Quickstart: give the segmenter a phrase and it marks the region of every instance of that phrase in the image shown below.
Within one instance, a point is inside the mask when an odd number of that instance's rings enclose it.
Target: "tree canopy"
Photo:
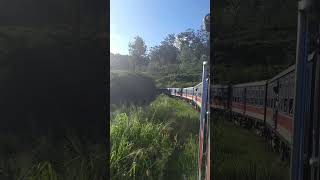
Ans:
[[[297,1],[293,0],[285,0],[281,1],[273,0],[268,1],[258,0],[228,0],[224,1],[215,1],[214,7],[213,26],[214,28],[212,32],[214,36],[213,42],[214,46],[215,74],[215,82],[220,83],[225,81],[232,82],[241,82],[261,80],[271,77],[280,71],[295,63],[296,38],[297,16]],[[254,70],[259,69],[260,73]],[[283,68],[276,68],[281,66]]]
[[[135,68],[136,66],[140,67],[146,64],[146,54],[147,46],[146,46],[144,41],[141,37],[137,36],[134,39],[134,41],[129,43],[129,51],[131,63],[133,64],[134,71],[136,70]]]

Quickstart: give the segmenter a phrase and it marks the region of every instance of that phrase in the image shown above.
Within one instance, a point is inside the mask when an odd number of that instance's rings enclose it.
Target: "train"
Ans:
[[[220,112],[236,124],[256,129],[258,134],[265,137],[275,150],[281,153],[281,158],[290,160],[290,179],[295,180],[310,179],[314,180],[319,179],[320,129],[319,121],[320,113],[320,44],[319,3],[315,0],[300,0],[298,6],[297,48],[296,55],[296,62],[280,73],[273,77],[265,80],[238,84],[214,84],[210,86],[210,91],[204,90],[204,99],[202,96],[202,85],[206,90],[209,83],[200,83],[193,87],[181,88],[166,88],[169,95],[181,98],[190,102],[198,109],[207,111],[201,112],[200,122],[202,122],[203,113],[216,115]],[[311,24],[317,25],[315,29],[311,28]],[[215,121],[208,118],[206,122]],[[209,133],[208,144],[210,144],[210,133]],[[310,55],[309,53],[314,47],[315,49]],[[210,99],[205,98],[208,94]],[[201,99],[206,100],[201,103]]]
[[[202,101],[201,96],[202,98],[202,94],[203,86],[202,88],[203,83],[202,82],[196,85],[197,86],[182,88],[167,88],[167,94],[168,94],[175,97],[179,97],[186,100],[194,105],[195,108],[200,109],[201,107]]]
[[[283,159],[290,159],[290,150],[292,146],[293,127],[295,76],[295,65],[292,65],[272,78],[267,80],[237,84],[225,84],[227,85],[216,84],[210,86],[210,106],[213,112],[223,112],[229,115],[230,119],[243,126],[257,129],[259,134],[266,137],[272,145],[275,150],[281,152]],[[179,88],[167,88],[167,92],[172,96],[181,98],[193,104],[197,109],[201,109],[202,82],[193,87]]]
[[[233,85],[212,87],[213,95],[213,102],[211,105],[212,109],[223,110],[230,113],[231,119],[239,123],[248,127],[257,129],[260,135],[264,136],[269,140],[276,151],[281,152],[282,158],[290,160],[290,151],[293,144],[293,123],[295,87],[295,65],[292,65],[272,78],[267,80],[237,84]]]

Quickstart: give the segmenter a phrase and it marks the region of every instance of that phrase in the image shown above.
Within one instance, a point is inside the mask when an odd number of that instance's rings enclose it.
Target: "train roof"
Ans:
[[[246,83],[244,83],[233,85],[233,87],[243,87],[254,86],[258,86],[265,85],[267,82],[267,80],[261,80],[263,81],[258,81]]]
[[[195,87],[185,87],[187,88],[182,88],[185,89],[193,89]]]
[[[202,85],[202,82],[200,82],[200,83],[194,86],[194,87]]]
[[[210,86],[213,88],[228,88],[228,85],[215,84]]]
[[[295,65],[296,64],[292,65],[285,70],[281,72],[274,77],[268,80],[268,82],[271,82],[282,77],[283,76],[284,76],[289,73],[295,70]]]

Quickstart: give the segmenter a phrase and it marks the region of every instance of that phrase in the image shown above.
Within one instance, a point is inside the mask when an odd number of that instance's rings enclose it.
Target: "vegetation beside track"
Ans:
[[[135,106],[127,107],[123,106],[112,112],[111,119],[111,156],[110,154],[111,176],[112,179],[142,179],[140,178],[157,179],[161,178],[164,179],[196,179],[197,170],[198,135],[199,123],[198,125],[199,114],[192,106],[180,100],[174,99],[164,95],[161,95],[147,107],[141,107]]]
[[[157,90],[153,79],[141,73],[136,72],[122,71],[118,70],[114,70],[110,72],[110,104],[118,105],[123,104],[134,104],[139,105],[148,104],[155,99],[157,94]]]
[[[289,167],[288,162],[283,162],[278,154],[274,152],[271,147],[264,138],[258,136],[252,131],[235,125],[231,122],[219,117],[212,124],[212,132],[213,136],[212,140],[213,146],[213,150],[212,154],[213,158],[213,170],[212,174],[214,179],[225,180],[285,180],[289,179]]]

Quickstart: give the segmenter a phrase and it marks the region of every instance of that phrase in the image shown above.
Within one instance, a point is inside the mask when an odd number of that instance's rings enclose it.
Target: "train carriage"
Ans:
[[[199,108],[200,106],[201,108],[201,103],[202,103],[201,99],[203,87],[202,84],[202,82],[198,84],[194,87],[194,100],[193,100]]]
[[[268,89],[266,109],[266,124],[273,129],[284,139],[287,144],[292,144],[293,126],[294,101],[295,76],[295,66],[293,65],[273,78],[268,81]]]
[[[194,91],[194,87],[189,87],[187,88],[183,88],[183,96],[181,97],[188,99],[189,101],[193,101]]]
[[[184,99],[190,101],[199,107],[201,107],[201,103],[202,87],[202,83],[200,83],[193,87],[181,88],[167,88],[167,89],[170,93],[170,95],[183,98]]]
[[[231,108],[232,112],[239,114],[244,115],[245,111],[245,102],[246,98],[245,97],[245,88],[241,85],[243,84],[239,84],[237,85],[233,85],[232,88],[232,99]]]
[[[245,94],[246,98],[245,110],[244,114],[249,117],[253,118],[257,120],[264,121],[265,107],[266,89],[267,81],[257,81],[259,82],[254,82],[248,83],[241,85],[245,88],[246,96]]]
[[[229,93],[229,86],[227,85],[211,85],[211,89],[210,87],[211,93],[211,105],[210,105],[212,108],[219,109],[223,110],[228,108],[228,103],[229,97],[228,99]]]

